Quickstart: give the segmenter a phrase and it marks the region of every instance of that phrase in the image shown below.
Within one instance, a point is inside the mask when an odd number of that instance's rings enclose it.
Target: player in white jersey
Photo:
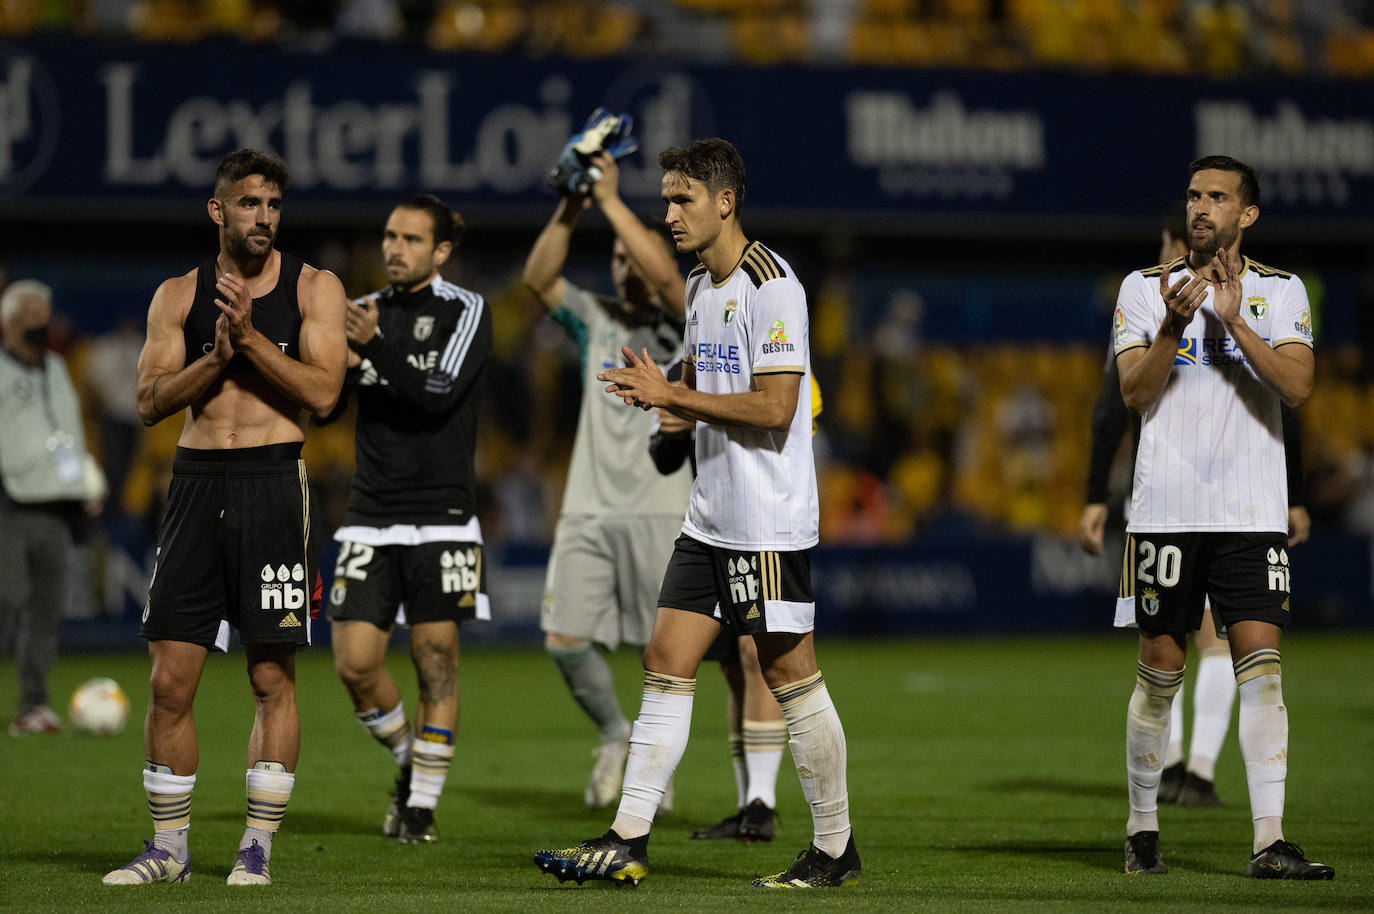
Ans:
[[[540,618],[546,645],[573,697],[600,731],[601,741],[583,799],[590,808],[606,807],[619,798],[631,730],[617,698],[611,669],[599,649],[615,650],[622,641],[643,647],[653,630],[659,583],[681,525],[691,483],[690,471],[681,465],[662,474],[644,448],[654,417],[630,410],[602,394],[596,373],[619,362],[622,345],[672,358],[681,351],[684,308],[683,278],[664,236],[647,227],[619,196],[617,160],[605,151],[590,158],[601,177],[590,183],[588,196],[564,195],[527,257],[523,277],[530,291],[580,346],[582,358],[582,399],[562,507],[550,559]],[[718,648],[732,694],[732,707],[748,706],[745,719],[732,721],[732,751],[738,780],[742,764],[754,769],[755,805],[743,801],[731,836],[766,842],[773,834],[774,783],[786,738],[782,715],[767,688],[750,643]],[[580,215],[594,202],[615,231],[610,268],[618,296],[607,299],[579,289],[561,274]],[[660,807],[669,812],[671,792]]]
[[[1180,688],[1172,707],[1169,736],[1157,801],[1189,807],[1224,807],[1214,787],[1215,765],[1230,725],[1236,689],[1229,648],[1223,632],[1219,634],[1205,601],[1201,622],[1193,637],[1199,663],[1194,678],[1192,736],[1184,761],[1184,687]],[[1133,417],[1122,400],[1118,368],[1112,351],[1105,368],[1100,391],[1092,413],[1092,440],[1085,505],[1079,528],[1080,541],[1087,553],[1102,555],[1105,524],[1108,516],[1107,485],[1110,467],[1122,438],[1130,427],[1132,465],[1140,429],[1139,417]],[[1289,502],[1288,516],[1290,548],[1307,540],[1311,519],[1303,505],[1300,425],[1297,412],[1285,406],[1282,411]],[[1185,257],[1189,253],[1186,205],[1181,199],[1165,210],[1158,263],[1168,265]],[[1114,623],[1119,627],[1135,627],[1135,582],[1132,576],[1136,543],[1127,535]]]
[[[1227,627],[1240,701],[1239,734],[1246,770],[1255,833],[1247,873],[1258,878],[1331,879],[1333,868],[1309,861],[1282,833],[1288,726],[1281,685],[1280,636],[1290,617],[1287,499],[1280,402],[1297,408],[1311,392],[1314,366],[1310,309],[1300,279],[1240,257],[1241,236],[1259,216],[1259,188],[1252,169],[1228,156],[1209,156],[1192,162],[1187,197],[1189,255],[1169,264],[1131,274],[1123,281],[1114,318],[1114,341],[1124,401],[1143,418],[1128,531],[1135,537],[1134,571],[1139,648],[1136,685],[1128,706],[1127,761],[1130,807],[1124,865],[1128,874],[1168,872],[1159,851],[1157,800],[1171,705],[1183,678],[1186,633],[1198,628],[1205,594],[1217,619]]]
[[[746,239],[738,219],[744,188],[744,165],[735,147],[714,137],[661,153],[666,220],[679,252],[695,252],[702,265],[688,277],[686,363],[682,385],[671,385],[649,354],[624,350],[629,366],[600,372],[609,392],[642,409],[661,407],[697,423],[697,473],[684,526],[665,574],[654,633],[645,652],[645,683],[640,714],[633,727],[621,803],[613,826],[602,836],[574,847],[536,852],[535,865],[562,880],[602,879],[637,883],[647,872],[647,841],[662,794],[686,747],[697,668],[726,619],[740,632],[753,634],[764,677],[783,710],[792,752],[813,817],[813,840],[785,872],[754,880],[754,886],[786,888],[856,884],[862,870],[849,825],[844,733],[815,661],[809,550],[818,540],[818,513],[810,424],[810,367],[805,293],[789,265],[762,245]]]

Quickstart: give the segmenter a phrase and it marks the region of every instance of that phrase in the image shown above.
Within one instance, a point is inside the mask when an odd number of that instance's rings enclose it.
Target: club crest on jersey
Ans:
[[[1246,305],[1252,317],[1258,320],[1263,319],[1267,314],[1268,309],[1267,300],[1261,296],[1252,296],[1247,299]]]
[[[1198,342],[1197,338],[1187,338],[1182,340],[1174,361],[1173,365],[1196,365],[1198,356]]]
[[[736,315],[738,307],[738,302],[734,299],[728,299],[724,305],[722,318],[724,324],[728,325],[733,321]]]
[[[1158,592],[1152,588],[1147,587],[1142,590],[1141,599],[1141,608],[1148,616],[1154,616],[1159,612],[1160,606]]]
[[[435,322],[435,317],[431,315],[420,315],[416,317],[412,330],[415,340],[423,342],[431,336]]]

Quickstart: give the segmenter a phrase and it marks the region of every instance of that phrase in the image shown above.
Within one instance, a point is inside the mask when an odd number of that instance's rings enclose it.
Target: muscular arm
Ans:
[[[289,399],[318,417],[328,417],[339,397],[345,370],[347,347],[344,329],[344,315],[347,300],[340,281],[329,271],[315,270],[302,273],[298,285],[298,299],[302,320],[299,335],[300,360],[292,359],[249,323],[235,342],[235,350],[244,353],[263,377]],[[225,278],[221,277],[219,288],[222,296],[226,294]],[[245,286],[240,294],[248,295]]]
[[[187,365],[183,331],[184,322],[195,289],[193,273],[163,282],[155,293],[148,312],[146,340],[138,361],[136,401],[140,417],[146,426],[153,426],[163,419],[181,412],[198,400],[219,377],[232,355],[224,319],[217,321],[214,349]]]
[[[1170,287],[1168,280],[1170,274],[1166,271],[1160,276],[1159,291],[1166,308],[1165,315],[1149,346],[1132,348],[1119,353],[1116,360],[1120,376],[1122,397],[1127,407],[1139,415],[1146,413],[1160,397],[1169,378],[1181,339],[1207,294],[1208,282],[1201,277],[1184,276]]]
[[[1279,396],[1286,405],[1296,408],[1303,404],[1312,391],[1314,376],[1314,352],[1309,346],[1299,343],[1290,343],[1273,348],[1241,319],[1226,324],[1229,332],[1255,371]]]
[[[1292,342],[1275,346],[1258,335],[1244,320],[1241,306],[1244,295],[1242,279],[1243,267],[1238,255],[1228,250],[1220,250],[1215,257],[1212,285],[1215,311],[1253,369],[1280,397],[1289,407],[1300,407],[1311,393],[1314,376],[1314,353],[1307,344]]]
[[[601,153],[593,159],[602,172],[602,177],[592,186],[591,195],[624,245],[630,257],[638,266],[654,292],[658,295],[666,312],[681,319],[685,313],[685,289],[679,268],[660,238],[640,220],[618,195],[618,166],[610,155]]]
[[[562,301],[566,288],[566,282],[560,273],[567,258],[572,232],[585,206],[585,201],[562,196],[552,217],[541,232],[527,257],[522,274],[522,280],[546,310],[552,310]]]
[[[1181,338],[1181,332],[1176,335],[1166,330],[1167,324],[1157,333],[1149,348],[1136,347],[1122,352],[1116,358],[1120,379],[1121,396],[1126,406],[1138,415],[1142,415],[1152,407],[1162,393],[1171,372]]]

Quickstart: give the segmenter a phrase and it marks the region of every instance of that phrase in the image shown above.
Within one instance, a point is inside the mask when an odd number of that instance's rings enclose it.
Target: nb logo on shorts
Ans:
[[[261,609],[274,611],[302,609],[305,605],[306,599],[305,587],[296,585],[304,581],[305,573],[302,563],[297,563],[289,571],[283,563],[274,570],[270,563],[264,566],[260,575],[263,581],[261,588]],[[287,627],[284,621],[282,627]]]
[[[731,558],[727,563],[727,579],[732,602],[739,604],[758,599],[760,590],[760,581],[755,573],[758,569],[758,556],[754,555]]]
[[[1268,588],[1272,591],[1291,593],[1289,560],[1286,549],[1270,547],[1267,555],[1268,565]]]
[[[479,551],[472,547],[441,551],[439,561],[442,592],[446,594],[475,592],[479,589],[481,556]]]

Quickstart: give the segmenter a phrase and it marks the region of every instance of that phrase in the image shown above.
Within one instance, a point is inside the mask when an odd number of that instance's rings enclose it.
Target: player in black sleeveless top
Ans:
[[[273,248],[288,172],[279,158],[241,149],[221,161],[208,211],[219,230],[219,253],[199,268],[161,283],[149,308],[147,339],[139,360],[137,402],[145,425],[185,413],[142,626],[152,662],[151,697],[145,728],[144,786],[155,825],[155,837],[139,857],[106,875],[104,883],[122,885],[185,881],[191,869],[188,835],[191,797],[199,756],[192,705],[209,649],[227,649],[231,627],[244,645],[256,712],[248,747],[247,824],[228,882],[232,885],[268,884],[271,847],[292,789],[301,738],[294,691],[296,649],[309,641],[311,620],[320,600],[320,584],[310,532],[308,484],[300,454],[308,414],[328,415],[338,397],[345,369],[344,292],[337,278]]]

